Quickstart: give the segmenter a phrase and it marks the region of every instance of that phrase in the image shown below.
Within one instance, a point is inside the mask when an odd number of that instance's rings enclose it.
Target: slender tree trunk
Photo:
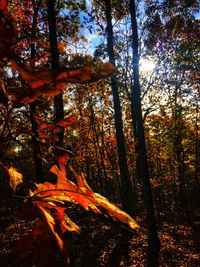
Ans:
[[[48,10],[47,8],[48,14],[49,36],[50,44],[51,60],[52,70],[55,71],[59,69],[59,53],[57,43],[57,39],[56,20],[55,1],[56,0],[48,0]],[[55,96],[54,100],[55,116],[55,121],[57,122],[63,119],[64,118],[63,99],[62,94]],[[64,134],[64,130],[61,130],[59,137],[58,145],[62,145],[63,144]]]
[[[30,116],[32,128],[32,137],[33,151],[33,155],[35,167],[35,171],[36,179],[37,183],[41,183],[44,182],[44,175],[42,161],[40,157],[41,150],[40,149],[40,145],[38,131],[38,126],[36,121],[34,117],[36,108],[36,104],[35,103],[31,103],[30,106]]]
[[[90,98],[89,100],[89,105],[91,116],[90,115],[91,121],[91,123],[92,129],[94,133],[95,141],[94,139],[95,147],[96,147],[95,150],[97,154],[97,157],[99,153],[99,156],[97,159],[97,164],[101,166],[100,170],[101,170],[100,174],[102,186],[102,194],[107,194],[111,193],[109,191],[109,187],[106,185],[107,177],[106,169],[103,158],[104,155],[103,150],[100,146],[100,138],[98,133],[95,119],[95,115],[92,102]],[[100,158],[100,163],[98,159],[99,158]],[[107,196],[109,195],[105,195]]]
[[[95,122],[94,113],[91,100],[89,98],[89,103],[90,117],[90,122],[94,135],[94,140],[95,154],[97,169],[98,184],[99,184],[100,191],[103,195],[104,192],[103,179],[103,174],[101,165],[99,161],[98,152],[99,152],[98,145],[98,135],[97,137]]]
[[[150,181],[148,164],[146,146],[145,141],[143,121],[142,115],[141,102],[140,92],[139,73],[139,65],[138,42],[138,36],[136,15],[135,4],[134,0],[130,0],[131,23],[132,25],[132,39],[133,61],[133,73],[134,87],[132,88],[131,103],[131,109],[135,120],[136,126],[136,135],[138,146],[139,177],[143,180],[144,192],[145,203],[147,212],[148,236],[148,266],[154,267],[158,266],[158,259],[160,244],[158,236],[155,216],[154,211],[154,207],[152,197],[152,193]]]
[[[184,151],[182,143],[183,136],[182,127],[182,114],[181,107],[178,106],[177,101],[177,97],[175,99],[175,104],[174,111],[172,115],[173,121],[174,121],[173,134],[173,147],[175,155],[177,162],[177,172],[179,187],[180,207],[184,212],[187,220],[190,225],[191,223],[190,212],[189,205],[190,207],[189,199],[186,187],[186,167],[184,157],[185,159]],[[174,96],[178,96],[176,92]]]
[[[59,55],[57,43],[57,36],[56,19],[55,0],[48,0],[47,5],[48,20],[49,30],[50,50],[51,52],[51,60],[52,70],[56,72],[59,68]],[[67,232],[69,233],[64,234],[63,239],[64,246],[68,252],[69,254],[69,261],[70,259],[69,267],[74,267],[75,265],[75,260],[73,248],[73,236],[71,232]],[[64,118],[64,116],[63,99],[62,94],[61,94],[54,97],[55,119],[56,123]],[[60,130],[62,131],[59,134],[59,141],[54,144],[62,146],[63,144],[64,134],[64,130]]]
[[[37,184],[38,183],[44,182],[44,175],[43,170],[42,161],[40,157],[40,146],[38,130],[38,126],[34,116],[36,112],[36,106],[35,102],[34,102],[30,104],[30,116],[32,128],[32,137],[33,151],[33,155],[35,167],[35,172]],[[32,35],[33,41],[36,37],[36,33],[37,21],[38,10],[35,5],[35,0],[32,0],[32,3],[34,11],[33,17],[32,28]],[[34,60],[35,58],[36,51],[35,44],[32,44],[31,47],[31,59]]]
[[[119,163],[121,178],[121,197],[123,209],[133,216],[135,215],[135,200],[133,192],[127,163],[125,143],[123,129],[122,114],[119,95],[119,90],[118,85],[116,80],[113,76],[111,79],[111,84],[113,96],[115,116],[115,122],[116,134],[118,154]],[[107,29],[107,44],[109,59],[112,64],[115,65],[115,61],[113,43],[113,31],[112,22],[111,7],[110,0],[105,0],[106,11]]]

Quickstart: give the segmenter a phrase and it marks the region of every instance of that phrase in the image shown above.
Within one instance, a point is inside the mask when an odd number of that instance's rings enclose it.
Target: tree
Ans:
[[[148,163],[144,132],[143,120],[142,113],[140,93],[139,72],[139,65],[138,42],[138,38],[137,25],[135,4],[134,0],[130,0],[130,12],[131,16],[132,36],[132,45],[133,57],[132,55],[133,63],[133,80],[134,82],[132,90],[131,101],[131,108],[135,124],[134,126],[136,130],[135,132],[136,134],[135,139],[137,140],[136,144],[138,145],[138,158],[139,168],[138,170],[140,179],[143,180],[144,190],[144,194],[145,202],[147,213],[148,237],[148,266],[158,266],[158,255],[160,248],[160,244],[157,231],[152,194],[150,180]]]
[[[52,70],[55,71],[59,69],[59,54],[57,42],[56,17],[55,12],[55,1],[49,0],[47,5],[48,9],[48,16],[49,34],[50,46],[51,56],[51,60]],[[60,95],[55,96],[54,100],[55,114],[55,121],[58,122],[64,119],[64,115],[63,102],[62,94],[58,94]],[[61,145],[63,144],[64,132],[62,129],[59,134],[59,139],[58,144]]]
[[[36,103],[34,102],[32,103],[30,103],[30,116],[32,128],[32,133],[33,151],[33,155],[34,159],[35,167],[36,182],[43,182],[44,180],[44,175],[41,157],[40,141],[39,139],[38,126],[37,122],[35,118],[36,114]],[[36,5],[35,0],[32,0],[32,6],[33,10],[32,19],[32,39],[33,43],[31,46],[31,52],[30,57],[32,62],[34,62],[35,61],[36,49],[35,45],[36,35],[37,22],[38,14],[38,7],[36,7]],[[34,67],[34,63],[32,63],[33,65]]]
[[[125,210],[132,215],[135,214],[135,202],[134,195],[131,182],[127,163],[125,143],[123,131],[122,113],[121,110],[118,85],[116,78],[112,77],[111,80],[111,84],[113,95],[114,108],[115,114],[115,120],[116,136],[119,162],[121,178],[121,195],[122,205]],[[107,30],[107,44],[109,59],[111,63],[115,66],[115,60],[113,44],[113,33],[112,22],[111,7],[110,0],[106,0],[105,3],[106,10]]]
[[[178,185],[177,190],[179,192],[178,201],[182,211],[184,211],[188,221],[191,221],[190,214],[192,211],[190,207],[190,199],[188,190],[189,186],[188,183],[191,178],[187,177],[190,168],[185,159],[187,158],[186,147],[184,145],[188,130],[187,120],[188,122],[188,116],[195,121],[195,104],[196,92],[195,88],[197,84],[196,76],[199,68],[199,45],[198,20],[194,19],[199,5],[197,1],[173,1],[164,1],[161,5],[155,1],[147,1],[147,14],[150,19],[146,24],[147,30],[147,34],[145,42],[149,49],[148,54],[154,56],[159,62],[159,73],[160,86],[158,86],[164,97],[164,104],[160,104],[161,113],[165,115],[167,114],[171,116],[171,127],[169,139],[171,142],[172,153],[174,156],[173,166],[177,171],[174,175]],[[195,174],[193,174],[192,182],[196,184]],[[156,26],[158,34],[153,34]]]
[[[64,257],[66,266],[72,266],[69,261],[69,250],[66,250],[65,237],[66,232],[70,233],[74,231],[79,232],[79,227],[69,219],[65,213],[66,205],[69,201],[75,204],[79,203],[86,210],[90,209],[94,212],[100,214],[102,213],[98,206],[107,210],[110,215],[115,217],[123,222],[128,224],[132,229],[138,228],[137,223],[126,213],[122,211],[107,201],[107,199],[98,194],[93,192],[86,182],[84,176],[78,175],[71,164],[69,167],[74,176],[76,183],[69,180],[68,173],[64,165],[69,159],[69,151],[65,150],[61,147],[56,147],[63,152],[57,155],[57,159],[59,164],[59,168],[55,165],[51,168],[51,172],[57,177],[57,181],[56,185],[48,182],[36,184],[33,192],[29,191],[30,195],[23,197],[33,203],[32,216],[37,208],[36,216],[38,220],[35,228],[30,235],[24,238],[16,245],[15,249],[21,254],[21,248],[26,244],[27,253],[23,254],[23,259],[27,258],[30,254],[30,250],[35,250],[33,254],[33,261],[37,261],[40,266],[46,266],[49,262],[49,257],[48,253],[51,249],[55,250],[51,245],[54,240]],[[38,96],[44,94],[49,96],[52,92],[48,90],[41,90],[53,83],[55,87],[51,90],[56,90],[56,86],[54,84],[58,81],[73,83],[87,83],[97,81],[102,78],[106,78],[113,74],[115,68],[109,63],[101,64],[95,68],[91,65],[69,69],[59,70],[56,69],[56,73],[45,68],[40,67],[39,69],[33,64],[29,66],[25,66],[20,62],[18,57],[14,54],[9,56],[13,62],[12,68],[17,71],[21,79],[21,83],[26,85],[26,89],[20,97],[16,93],[16,102],[22,105],[30,102],[34,102]],[[14,168],[6,165],[2,162],[1,163],[8,175],[10,185],[15,193],[19,184],[23,183],[23,175]],[[38,129],[49,130],[53,130],[53,137],[54,139],[55,130],[61,128],[63,130],[68,126],[74,123],[74,117],[68,117],[62,120],[56,121],[52,125],[41,123]],[[2,80],[0,89],[4,98],[2,103],[6,110],[8,107],[9,95]],[[54,36],[52,43],[55,45],[56,39],[55,32],[56,28],[54,22],[52,31]],[[56,60],[52,65],[57,68],[58,60],[57,56],[52,56],[52,61]],[[35,51],[32,47],[31,59],[35,59]],[[49,20],[51,12],[53,12],[53,6],[49,5]],[[55,265],[52,257],[50,263]],[[47,246],[44,247],[44,239]],[[59,142],[64,141],[60,138]],[[7,127],[6,122],[4,127],[3,128]],[[43,255],[41,257],[41,250]]]

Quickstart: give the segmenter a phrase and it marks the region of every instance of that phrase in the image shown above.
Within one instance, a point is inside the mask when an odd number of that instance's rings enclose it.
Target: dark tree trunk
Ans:
[[[118,85],[116,80],[113,76],[111,79],[111,84],[113,96],[115,116],[115,122],[116,134],[118,153],[119,164],[121,177],[121,197],[123,209],[130,214],[134,216],[135,214],[135,201],[131,183],[130,178],[127,162],[126,153],[125,143],[123,129],[122,115],[119,94],[119,90]],[[115,61],[113,43],[113,31],[112,22],[111,7],[110,0],[105,0],[106,11],[107,29],[107,44],[109,59],[112,64],[115,65]]]
[[[41,183],[44,182],[44,175],[42,161],[40,157],[41,150],[40,149],[40,145],[38,131],[38,126],[36,121],[34,117],[36,108],[36,104],[35,103],[31,103],[30,106],[30,116],[32,128],[32,137],[33,151],[33,155],[35,167],[35,171],[36,179],[35,179],[37,183]]]
[[[50,44],[51,60],[52,70],[56,71],[57,70],[59,69],[59,55],[57,43],[57,39],[56,20],[55,1],[56,0],[48,0],[48,10],[47,8],[48,14],[49,36]],[[55,96],[54,100],[55,116],[55,121],[57,122],[63,119],[64,118],[63,99],[62,94]],[[57,143],[58,145],[62,145],[63,144],[64,134],[64,130],[62,130],[59,135],[59,140]]]
[[[182,113],[181,109],[183,109],[177,105],[177,99],[178,91],[176,87],[175,96],[175,105],[174,110],[172,116],[174,123],[175,121],[173,128],[173,148],[177,162],[177,172],[179,187],[180,207],[184,212],[188,223],[191,224],[190,211],[189,207],[190,205],[189,200],[188,193],[186,189],[186,169],[185,160],[184,149],[182,143],[184,133],[183,130]]]
[[[51,54],[51,60],[52,70],[56,72],[59,68],[59,55],[57,43],[57,34],[56,19],[55,0],[48,0],[47,5],[48,20],[49,30],[50,50]],[[68,251],[69,255],[70,262],[69,267],[74,267],[75,265],[75,259],[73,251],[73,236],[71,232],[66,232],[63,237],[64,247]],[[63,119],[64,117],[63,99],[62,94],[61,94],[54,97],[55,118],[55,122],[57,122]],[[63,145],[64,137],[64,130],[60,130],[62,131],[58,134],[59,140],[54,144],[62,146]]]
[[[38,126],[34,116],[36,112],[36,106],[35,102],[34,102],[30,104],[30,116],[32,128],[32,137],[33,151],[33,155],[35,167],[36,182],[39,183],[44,182],[44,175],[43,170],[42,161],[40,157],[40,146],[38,130]],[[33,41],[36,37],[37,17],[38,11],[38,10],[35,5],[35,0],[32,0],[33,8],[34,8],[34,12],[32,26],[32,35]],[[36,49],[34,44],[32,44],[31,47],[31,59],[33,59],[34,61],[35,57]]]
[[[106,184],[107,178],[108,180],[106,170],[103,158],[104,155],[102,147],[100,146],[100,139],[97,128],[96,124],[96,120],[94,111],[92,101],[93,100],[89,99],[89,104],[90,114],[91,127],[93,131],[94,135],[94,139],[95,149],[97,157],[97,164],[100,175],[101,184],[102,186],[101,193],[105,195],[105,193],[107,198],[109,193],[109,188]],[[103,144],[103,143],[101,144],[102,146]]]
[[[139,166],[138,171],[139,177],[143,180],[144,192],[145,203],[147,212],[148,236],[148,266],[154,267],[158,266],[158,259],[160,244],[158,236],[155,216],[154,211],[154,207],[152,197],[152,193],[150,181],[148,164],[146,146],[145,141],[143,121],[142,115],[141,102],[140,92],[139,73],[139,66],[138,43],[138,36],[136,15],[135,4],[134,0],[130,0],[131,23],[132,25],[132,39],[133,61],[133,76],[134,84],[132,89],[131,102],[131,107],[132,113],[136,123],[135,128],[136,136],[138,147],[138,160]]]

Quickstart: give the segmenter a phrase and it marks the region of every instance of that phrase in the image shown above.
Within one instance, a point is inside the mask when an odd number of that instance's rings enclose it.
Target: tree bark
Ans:
[[[55,1],[56,0],[48,0],[48,8],[47,10],[48,16],[49,34],[50,46],[51,60],[52,70],[56,70],[55,71],[59,69],[59,53],[57,43],[57,39],[56,20]],[[62,94],[60,94],[54,97],[55,119],[55,123],[63,119],[64,118],[63,99]],[[58,145],[63,145],[64,134],[64,130],[60,130],[62,131],[59,134],[59,141],[55,144]]]
[[[111,79],[111,84],[113,96],[114,107],[115,115],[114,113],[115,121],[116,135],[118,154],[119,164],[121,179],[121,196],[122,206],[125,211],[134,216],[135,216],[135,201],[131,183],[130,178],[127,162],[126,153],[125,141],[124,137],[123,128],[122,114],[119,95],[119,90],[118,85],[116,80],[113,76]],[[113,41],[113,29],[112,24],[111,5],[110,0],[105,0],[106,13],[107,29],[107,44],[109,59],[111,63],[115,66],[114,48]]]
[[[52,70],[56,72],[59,68],[59,53],[57,43],[57,32],[56,19],[55,0],[48,0],[47,5],[47,13],[48,17],[49,33],[50,48],[51,56],[51,62]],[[71,232],[67,232],[63,237],[64,247],[69,253],[70,267],[74,267],[75,265],[75,260],[73,250],[73,236]],[[63,100],[62,94],[61,94],[54,97],[55,118],[55,122],[57,122],[64,119],[64,115]],[[64,136],[64,130],[62,129],[58,135],[59,139],[55,144],[56,145],[63,146]]]
[[[40,151],[41,153],[40,146],[38,130],[38,126],[34,116],[36,112],[36,106],[35,102],[32,103],[30,103],[30,116],[32,128],[32,137],[33,151],[33,155],[35,168],[36,182],[39,183],[44,182],[44,175],[43,170],[42,161],[40,157]],[[36,37],[36,35],[37,19],[38,11],[35,5],[35,0],[32,0],[33,7],[34,11],[33,17],[32,28],[32,35],[33,41]],[[36,49],[35,44],[32,44],[31,47],[31,59],[35,60]]]
[[[136,127],[135,132],[136,136],[135,137],[137,141],[138,147],[138,160],[139,166],[138,171],[139,177],[143,182],[144,192],[144,196],[147,214],[148,238],[148,261],[147,265],[154,267],[158,266],[158,259],[160,247],[160,242],[158,236],[155,216],[154,211],[154,207],[153,203],[151,186],[150,182],[148,162],[147,155],[144,132],[144,128],[142,115],[141,100],[140,92],[139,73],[139,65],[138,42],[138,36],[136,15],[135,2],[134,0],[130,0],[131,25],[132,29],[132,40],[133,62],[133,76],[134,84],[132,89],[131,98],[131,109],[135,123],[134,127]]]

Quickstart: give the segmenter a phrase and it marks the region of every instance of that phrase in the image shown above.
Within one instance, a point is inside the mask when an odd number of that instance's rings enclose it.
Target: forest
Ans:
[[[200,62],[200,4],[198,0],[46,0],[0,0],[0,267],[158,267],[200,267],[200,140],[200,82],[199,78]]]

